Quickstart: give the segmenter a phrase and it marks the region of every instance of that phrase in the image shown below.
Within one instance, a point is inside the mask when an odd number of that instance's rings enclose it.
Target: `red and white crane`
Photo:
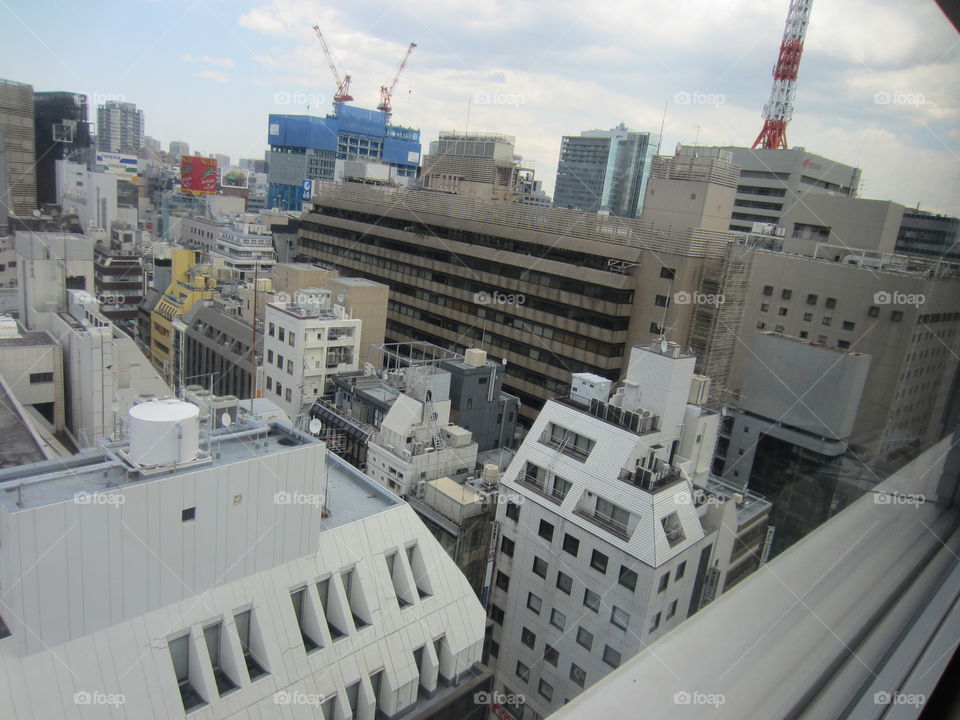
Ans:
[[[791,0],[778,59],[773,71],[773,85],[769,101],[764,107],[764,125],[751,148],[776,149],[787,149],[786,128],[792,118],[798,72],[813,0]]]
[[[318,37],[337,86],[337,91],[333,97],[334,105],[345,102],[352,101],[353,97],[350,94],[351,75],[346,74],[342,77],[332,53],[328,47],[319,26],[315,25],[313,29],[316,33]]]
[[[381,99],[380,103],[377,107],[378,110],[384,112],[389,117],[392,112],[392,95],[401,74],[406,66],[408,60],[413,51],[417,46],[415,42],[411,42],[398,66],[387,80],[386,84],[380,87]]]

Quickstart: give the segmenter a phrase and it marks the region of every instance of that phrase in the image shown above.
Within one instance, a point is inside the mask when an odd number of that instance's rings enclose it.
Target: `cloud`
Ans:
[[[229,80],[228,74],[222,72],[211,70],[204,70],[195,74],[195,76],[201,78],[213,81],[219,83],[227,83]]]
[[[210,65],[229,69],[235,67],[235,61],[226,57],[213,57],[205,55],[197,58],[188,53],[184,53],[182,56],[183,60],[189,63],[196,63],[198,62]]]

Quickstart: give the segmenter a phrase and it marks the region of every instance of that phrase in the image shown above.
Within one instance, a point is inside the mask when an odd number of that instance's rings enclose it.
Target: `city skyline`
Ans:
[[[419,128],[425,141],[448,129],[506,132],[517,137],[517,152],[534,161],[547,192],[552,195],[561,136],[623,123],[632,129],[657,133],[664,122],[662,152],[670,153],[677,142],[749,146],[758,131],[788,3],[762,4],[745,0],[683,12],[661,1],[645,6],[642,16],[625,4],[609,3],[585,16],[573,3],[554,3],[546,10],[534,3],[430,6],[417,0],[398,6],[359,2],[344,11],[313,2],[268,1],[238,6],[219,2],[177,3],[101,8],[58,8],[54,17],[42,6],[0,8],[9,26],[21,29],[0,51],[8,78],[32,84],[37,91],[65,90],[88,93],[92,107],[111,99],[133,102],[144,111],[146,134],[163,142],[186,140],[194,151],[262,158],[268,113],[329,113],[334,83],[311,25],[319,23],[342,68],[353,76],[354,106],[375,107],[379,89],[412,39],[419,44],[394,96],[394,123]],[[936,212],[960,215],[960,109],[953,88],[960,64],[956,33],[934,3],[821,2],[814,6],[800,74],[796,113],[788,131],[788,143],[864,169],[861,196],[890,200]],[[145,42],[86,43],[91,36],[135,37],[140,26],[156,30]]]

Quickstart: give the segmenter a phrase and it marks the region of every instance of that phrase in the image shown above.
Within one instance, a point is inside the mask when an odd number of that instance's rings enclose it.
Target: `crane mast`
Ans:
[[[392,112],[392,96],[400,76],[406,66],[408,60],[413,51],[417,46],[415,42],[411,42],[397,67],[381,88],[381,100],[377,109],[387,114],[388,118]]]
[[[798,72],[813,0],[791,0],[782,41],[777,61],[773,71],[773,84],[769,101],[764,107],[764,123],[762,128],[751,148],[776,149],[787,149],[786,128],[792,118]]]
[[[351,76],[345,73],[341,80],[341,75],[334,57],[327,44],[319,26],[315,25],[313,28],[321,44],[324,53],[337,86],[337,91],[333,98],[334,106],[344,102],[348,102],[353,100],[350,90]]]

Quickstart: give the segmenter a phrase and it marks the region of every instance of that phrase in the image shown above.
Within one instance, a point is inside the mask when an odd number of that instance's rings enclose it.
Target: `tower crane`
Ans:
[[[380,103],[377,107],[378,110],[384,112],[389,117],[392,112],[392,95],[401,74],[406,66],[408,60],[413,51],[417,46],[415,42],[411,42],[397,67],[388,78],[385,85],[381,86],[381,99]]]
[[[335,60],[332,53],[328,47],[319,26],[315,25],[312,29],[315,31],[320,42],[337,86],[337,90],[333,99],[335,105],[353,100],[350,90],[351,77],[349,74],[345,74],[342,79]]]

